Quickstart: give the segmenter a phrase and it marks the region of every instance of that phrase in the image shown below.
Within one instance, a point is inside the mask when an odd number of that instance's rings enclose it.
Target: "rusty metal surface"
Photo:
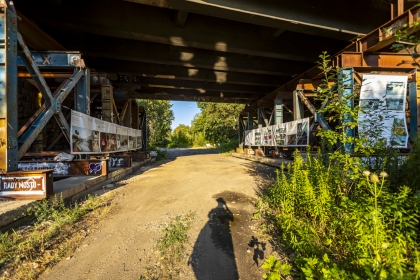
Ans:
[[[108,160],[88,160],[65,162],[61,162],[46,160],[40,160],[36,161],[19,161],[19,170],[24,171],[32,171],[53,170],[54,177],[79,176],[97,176],[101,175],[106,176],[108,172]]]
[[[110,168],[114,168],[131,167],[132,159],[133,158],[129,155],[121,155],[119,156],[115,155],[109,157],[108,167]]]

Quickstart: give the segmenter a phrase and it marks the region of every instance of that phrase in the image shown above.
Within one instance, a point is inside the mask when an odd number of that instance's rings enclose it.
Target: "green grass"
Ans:
[[[185,251],[185,245],[189,240],[188,232],[195,217],[195,212],[190,212],[184,215],[179,215],[175,217],[166,225],[162,228],[162,237],[158,239],[156,248],[159,253],[158,260],[154,261],[152,265],[147,268],[145,272],[140,278],[141,280],[162,279],[182,279],[180,273],[181,271],[179,266],[182,261],[185,261],[189,258]]]
[[[111,197],[109,195],[102,198],[91,196],[84,202],[65,205],[63,199],[56,197],[51,200],[46,199],[39,202],[28,211],[35,219],[33,224],[24,230],[13,231],[0,234],[0,275],[4,275],[0,279],[35,279],[48,267],[53,265],[66,254],[78,246],[84,226],[77,223],[86,215],[94,213],[101,216],[105,215],[109,208],[109,204],[106,200]]]
[[[372,172],[360,170],[358,174],[351,173],[352,179],[343,175],[343,165],[340,161],[321,154],[315,157],[309,156],[305,162],[301,155],[296,152],[294,162],[287,172],[283,169],[278,172],[277,181],[274,185],[266,190],[258,204],[259,211],[255,216],[265,219],[265,224],[273,239],[287,246],[296,256],[293,260],[294,268],[292,276],[303,279],[420,279],[420,236],[419,232],[420,206],[420,197],[416,196],[410,188],[401,186],[395,191],[389,187],[390,175],[384,172]],[[270,264],[276,264],[271,259]],[[267,269],[272,268],[267,263]]]

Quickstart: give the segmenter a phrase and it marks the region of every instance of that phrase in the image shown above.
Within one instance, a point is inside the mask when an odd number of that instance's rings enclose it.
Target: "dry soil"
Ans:
[[[174,216],[188,213],[190,211],[197,213],[188,232],[190,242],[186,245],[188,257],[180,266],[182,272],[181,279],[261,279],[262,272],[260,268],[262,262],[272,251],[271,245],[261,238],[259,221],[253,220],[254,204],[258,191],[274,177],[274,168],[247,161],[222,155],[208,149],[170,149],[168,160],[155,162],[116,184],[117,188],[111,191],[117,192],[113,202],[114,206],[108,216],[93,227],[78,249],[61,261],[52,269],[42,275],[40,279],[139,279],[147,266],[154,265],[157,255],[155,248],[157,239],[162,235],[161,228]]]

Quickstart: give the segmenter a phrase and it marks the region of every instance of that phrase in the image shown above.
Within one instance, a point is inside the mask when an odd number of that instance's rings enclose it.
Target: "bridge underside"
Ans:
[[[29,48],[36,51],[69,50],[80,51],[86,64],[91,70],[107,73],[115,90],[127,92],[127,96],[134,98],[195,101],[229,102],[251,104],[316,65],[319,54],[324,51],[333,54],[347,46],[353,41],[389,20],[392,6],[386,1],[303,1],[285,1],[227,0],[134,0],[130,1],[116,0],[56,0],[18,1],[14,4],[22,20],[18,21],[18,27]]]

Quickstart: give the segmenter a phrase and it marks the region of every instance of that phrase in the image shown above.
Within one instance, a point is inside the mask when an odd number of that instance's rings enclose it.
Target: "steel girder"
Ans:
[[[30,125],[22,129],[21,134],[17,142],[19,147],[18,154],[18,159],[22,158],[24,154],[51,118],[54,117],[67,140],[70,142],[70,130],[69,125],[61,109],[61,105],[73,88],[78,84],[79,80],[83,77],[83,85],[78,87],[77,94],[82,95],[81,98],[76,98],[76,105],[79,110],[83,103],[86,108],[89,104],[88,90],[89,84],[89,72],[84,67],[79,53],[73,52],[50,52],[36,53],[32,54],[29,50],[19,32],[17,38],[22,50],[17,61],[25,66],[41,93],[45,101],[45,104],[43,109]],[[38,65],[48,67],[53,66],[70,67],[74,67],[74,72],[70,78],[59,87],[53,95],[39,69]]]
[[[4,171],[9,172],[18,170],[18,146],[17,137],[18,133],[17,98],[17,68],[16,64],[17,56],[17,20],[16,15],[13,10],[9,9],[4,0],[0,0],[0,5],[0,171]]]

